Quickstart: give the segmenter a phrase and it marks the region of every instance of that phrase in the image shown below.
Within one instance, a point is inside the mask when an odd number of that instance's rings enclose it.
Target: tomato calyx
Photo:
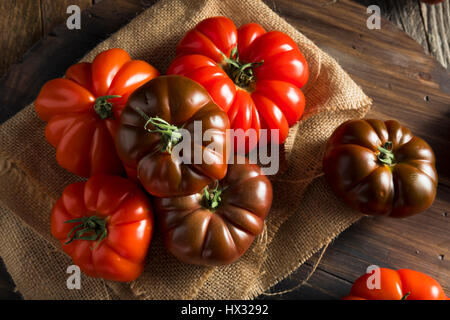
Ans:
[[[392,142],[388,141],[383,145],[385,146],[378,146],[379,151],[377,155],[378,160],[384,164],[391,166],[395,164],[395,158],[394,154],[392,150],[393,145]]]
[[[92,249],[93,250],[97,248],[101,241],[105,239],[107,235],[106,220],[102,218],[95,216],[88,217],[83,217],[65,221],[64,223],[79,223],[71,229],[67,236],[67,240],[65,244],[69,244],[75,240],[82,240],[97,241],[95,245]]]
[[[231,51],[230,57],[227,57],[222,53],[224,64],[223,69],[236,85],[241,88],[246,89],[250,89],[255,81],[255,77],[253,68],[261,66],[265,61],[256,62],[244,63],[239,60],[239,54],[238,56],[237,45]]]
[[[203,196],[202,201],[203,199],[203,204],[205,208],[214,210],[215,209],[220,205],[222,192],[226,189],[226,187],[221,189],[219,187],[219,181],[216,180],[216,184],[213,190],[206,186],[203,191]]]
[[[115,98],[119,98],[122,96],[118,95],[106,95],[108,96],[103,96],[95,98],[94,109],[95,111],[101,119],[113,118],[112,103],[107,100]]]
[[[144,113],[140,108],[134,108],[146,121],[144,128],[147,131],[151,133],[157,133],[161,134],[161,141],[159,145],[159,150],[162,152],[168,152],[170,155],[172,148],[182,140],[182,135],[178,127],[169,123],[163,119],[159,117],[150,117]],[[154,129],[149,128],[150,124]]]
[[[407,300],[407,298],[411,293],[412,292],[408,292],[401,298],[402,302],[403,300]]]
[[[182,135],[179,131],[178,127],[170,124],[166,121],[161,118],[157,117],[153,117],[148,119],[144,127],[148,132],[156,133],[160,133],[162,137],[161,138],[160,148],[162,152],[168,152],[170,155],[172,148],[182,140]],[[156,129],[149,129],[148,126],[150,124]]]

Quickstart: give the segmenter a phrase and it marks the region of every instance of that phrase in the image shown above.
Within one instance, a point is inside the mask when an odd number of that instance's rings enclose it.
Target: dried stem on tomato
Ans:
[[[115,98],[119,98],[122,96],[118,95],[106,95],[108,96],[103,96],[96,98],[94,105],[94,109],[101,119],[113,118],[112,103],[107,100]]]

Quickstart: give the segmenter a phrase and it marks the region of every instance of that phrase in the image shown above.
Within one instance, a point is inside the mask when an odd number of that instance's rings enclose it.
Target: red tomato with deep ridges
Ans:
[[[205,87],[215,102],[228,114],[232,129],[241,129],[247,133],[245,139],[245,151],[255,148],[256,140],[251,144],[248,129],[254,129],[258,140],[260,136],[260,129],[279,129],[278,139],[280,144],[286,140],[289,128],[301,118],[305,105],[305,98],[300,88],[304,86],[308,80],[309,74],[307,62],[295,42],[287,35],[278,31],[266,32],[259,24],[251,23],[241,26],[238,30],[231,20],[225,17],[214,17],[203,20],[193,29],[188,31],[177,47],[177,56],[168,69],[167,74],[178,74],[191,78]],[[244,146],[235,140],[235,149],[243,152]],[[270,131],[268,137],[270,141]]]
[[[84,177],[88,177],[100,173],[121,174],[125,171],[116,152],[113,138],[117,129],[119,116],[130,94],[136,89],[159,74],[155,68],[146,62],[138,60],[132,60],[128,53],[122,49],[114,48],[102,52],[96,56],[92,63],[84,62],[73,65],[66,71],[65,78],[54,79],[47,82],[42,88],[35,102],[35,108],[40,118],[47,122],[45,136],[49,143],[56,148],[56,159],[59,165],[71,172]]]
[[[436,280],[425,274],[420,272],[408,269],[403,269],[395,270],[384,268],[378,269],[379,283],[379,288],[369,288],[368,281],[372,283],[372,279],[368,279],[377,275],[375,274],[366,274],[357,279],[352,286],[350,294],[342,299],[345,300],[448,300],[448,299],[440,284]]]
[[[126,282],[136,279],[141,273],[144,267],[144,262],[152,236],[154,223],[151,205],[149,200],[143,191],[134,183],[124,178],[110,175],[96,175],[87,181],[70,184],[64,190],[62,195],[54,205],[51,216],[51,231],[53,236],[60,241],[63,250],[72,257],[73,261],[83,272],[92,277],[98,277],[110,280]]]

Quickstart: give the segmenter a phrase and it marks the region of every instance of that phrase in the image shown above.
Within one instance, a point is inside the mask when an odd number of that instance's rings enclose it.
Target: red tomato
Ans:
[[[417,271],[406,269],[395,270],[384,268],[379,268],[380,284],[380,289],[370,289],[367,283],[372,274],[366,274],[357,279],[354,283],[351,289],[350,295],[343,298],[343,300],[446,300],[448,299],[439,283],[429,276]]]
[[[289,127],[299,120],[303,114],[305,103],[305,98],[300,88],[306,84],[309,76],[308,66],[306,60],[294,41],[287,35],[278,31],[267,32],[259,25],[255,23],[246,24],[237,29],[232,21],[225,17],[214,17],[203,20],[193,29],[188,31],[177,47],[177,57],[169,67],[167,74],[177,74],[186,76],[196,81],[205,87],[213,99],[223,110],[227,112],[233,129],[242,129],[246,134],[245,141],[246,151],[250,150],[257,144],[249,145],[249,129],[255,129],[257,140],[260,135],[260,129],[279,129],[278,142],[283,143],[287,137]],[[237,146],[235,141],[235,150],[245,150],[242,143]]]
[[[92,63],[81,62],[72,66],[66,71],[65,78],[60,78],[49,81],[42,88],[35,102],[35,108],[39,116],[48,123],[45,130],[46,139],[56,148],[56,158],[59,165],[71,172],[83,177],[87,177],[99,173],[121,174],[125,171],[116,153],[113,138],[117,129],[118,119],[129,95],[137,88],[158,75],[158,71],[146,62],[138,60],[131,60],[130,56],[124,50],[116,48],[102,52],[96,56]]]
[[[79,266],[81,270],[89,276],[125,282],[134,280],[141,274],[153,231],[153,212],[149,201],[145,194],[131,181],[121,177],[105,175],[97,175],[84,182],[73,183],[65,188],[61,197],[54,205],[51,216],[51,231],[53,236],[60,241],[64,251],[72,257],[74,263]]]

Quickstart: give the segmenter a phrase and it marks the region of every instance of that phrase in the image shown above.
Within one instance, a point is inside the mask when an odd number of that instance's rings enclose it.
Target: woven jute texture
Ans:
[[[260,1],[222,0],[163,0],[144,12],[81,59],[89,62],[99,51],[118,46],[128,51],[134,59],[146,60],[164,73],[174,55],[176,45],[184,33],[204,18],[221,15],[231,18],[237,26],[251,22],[258,22],[267,30],[280,30],[291,36],[303,52],[310,66],[310,81],[304,89],[307,103],[305,116],[291,131],[284,147],[287,166],[282,173],[271,177],[274,188],[274,201],[263,234],[257,237],[251,248],[240,260],[232,265],[212,268],[183,264],[167,253],[157,231],[153,239],[143,274],[133,283],[116,283],[82,276],[81,290],[69,290],[66,285],[67,275],[66,268],[73,263],[60,249],[59,245],[50,235],[50,214],[52,206],[66,185],[80,179],[60,168],[55,161],[55,151],[44,139],[44,123],[37,116],[31,104],[0,127],[0,253],[20,292],[29,299],[250,299],[265,291],[292,272],[312,255],[360,217],[357,213],[347,208],[332,194],[321,176],[321,160],[326,140],[338,125],[348,119],[363,117],[370,107],[371,101],[334,60]]]

